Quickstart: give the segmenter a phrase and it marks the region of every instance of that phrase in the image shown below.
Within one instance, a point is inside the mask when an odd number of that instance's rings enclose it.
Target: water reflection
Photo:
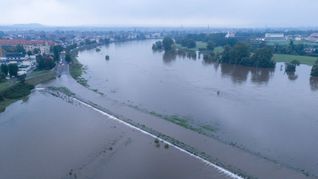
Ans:
[[[274,73],[275,69],[258,68],[248,67],[238,65],[226,64],[221,64],[210,59],[204,58],[203,59],[202,64],[205,65],[213,65],[215,70],[217,70],[220,66],[221,73],[223,77],[230,77],[233,82],[233,83],[237,83],[240,84],[246,82],[248,79],[250,73],[251,75],[251,82],[258,84],[267,84],[270,79]],[[197,53],[192,51],[180,50],[176,51],[172,51],[163,53],[163,61],[165,64],[169,64],[174,61],[178,58],[187,59],[191,59],[196,60],[197,58]],[[299,77],[293,73],[288,73],[288,78],[291,80],[295,80]]]
[[[178,56],[179,57],[186,58],[194,60],[198,59],[197,58],[197,53],[195,51],[185,50],[180,50],[176,51],[176,52]]]
[[[222,76],[229,77],[231,78],[234,83],[238,83],[240,84],[247,81],[250,73],[251,75],[251,82],[258,84],[264,84],[268,83],[268,82],[272,76],[273,72],[274,74],[274,69],[253,68],[236,65],[222,64],[221,64],[220,65]]]
[[[318,89],[318,78],[312,77],[310,79],[310,84],[312,92],[313,91],[317,91]]]
[[[197,53],[193,51],[181,50],[176,50],[178,51],[174,51],[164,52],[163,57],[163,59],[164,63],[168,64],[177,59],[178,56],[178,58],[187,59],[196,60],[197,58]]]
[[[170,51],[172,52],[165,52],[163,55],[163,60],[165,64],[169,64],[173,61],[175,61],[177,57],[177,53],[174,51]]]
[[[297,79],[298,79],[298,75],[295,74],[295,72],[286,72],[287,75],[289,80],[294,81]]]
[[[220,68],[221,70],[222,76],[229,77],[231,78],[234,83],[242,83],[248,80],[249,69],[241,66],[225,64],[220,64]]]
[[[286,76],[282,63],[277,63],[277,69],[260,69],[234,65],[222,64],[200,60],[194,61],[174,53],[153,53],[150,48],[153,43],[151,40],[142,42],[129,42],[120,47],[112,45],[106,52],[113,55],[112,63],[105,65],[104,56],[94,51],[80,53],[79,60],[90,70],[84,75],[88,77],[90,86],[104,93],[110,98],[123,103],[127,101],[144,109],[167,115],[190,116],[197,125],[209,122],[217,123],[219,127],[215,135],[229,142],[234,141],[254,152],[258,152],[270,158],[298,167],[310,169],[318,175],[318,169],[314,169],[318,160],[317,156],[313,154],[317,151],[318,145],[314,131],[318,131],[318,126],[314,124],[318,112],[313,108],[318,105],[317,97],[318,89],[318,80],[314,79],[309,80],[311,67],[301,64],[297,69],[298,80],[292,81],[287,78],[295,79],[294,73]],[[117,93],[111,93],[112,89],[117,89]],[[302,146],[307,146],[305,152]],[[103,83],[107,77],[107,84]],[[216,94],[220,89],[220,96]],[[300,90],[303,94],[299,95]],[[296,127],[298,131],[295,133]]]

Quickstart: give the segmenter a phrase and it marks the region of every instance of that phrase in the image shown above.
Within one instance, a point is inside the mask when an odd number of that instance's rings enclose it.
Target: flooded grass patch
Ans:
[[[0,112],[4,112],[6,107],[13,103],[14,102],[19,100],[29,95],[34,87],[35,86],[25,83],[18,83],[12,86],[11,86],[5,90],[3,90],[0,94]]]
[[[163,115],[152,111],[150,114],[161,118],[173,123],[180,126],[191,130],[207,136],[212,136],[216,129],[213,126],[205,124],[206,125],[196,125],[191,122],[191,120],[184,117],[179,116],[175,115],[169,116]]]
[[[49,90],[56,91],[60,92],[68,96],[75,96],[75,92],[74,94],[72,91],[65,87],[48,87]]]
[[[85,87],[89,87],[89,86],[86,79],[81,76],[85,73],[85,69],[83,65],[75,58],[73,58],[73,60],[71,64],[68,66],[70,67],[69,70],[71,75],[77,82]]]
[[[7,81],[0,84],[0,112],[4,112],[6,107],[15,102],[19,100],[24,98],[29,95],[36,85],[45,82],[49,81],[55,78],[55,74],[54,71],[35,71],[28,75],[24,83],[19,82],[15,81]]]
[[[29,76],[28,75],[25,81],[27,83],[31,85],[35,85],[34,86],[41,83],[49,81],[55,79],[55,78],[56,75],[54,71],[49,70],[45,70],[43,71],[36,71],[32,72]]]

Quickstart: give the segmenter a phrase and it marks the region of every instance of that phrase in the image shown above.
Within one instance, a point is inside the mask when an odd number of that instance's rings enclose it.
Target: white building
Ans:
[[[265,35],[265,39],[268,40],[286,40],[284,33],[266,33]]]
[[[49,54],[50,52],[50,46],[47,44],[42,45],[40,44],[29,44],[31,45],[27,44],[29,45],[23,45],[23,46],[27,53],[29,51],[33,52],[35,49],[39,49],[41,54],[43,55],[44,54]]]
[[[305,39],[312,42],[318,42],[318,33],[314,33],[312,34],[308,37]]]
[[[228,32],[225,36],[225,38],[235,38],[235,33],[233,32]]]

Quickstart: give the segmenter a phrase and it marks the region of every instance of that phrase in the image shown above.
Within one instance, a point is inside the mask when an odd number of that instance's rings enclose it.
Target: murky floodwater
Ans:
[[[153,41],[140,41],[112,44],[107,47],[103,47],[101,53],[94,50],[84,51],[79,54],[79,61],[88,67],[86,77],[91,88],[97,89],[108,97],[133,106],[166,115],[178,115],[188,119],[195,124],[202,125],[207,124],[213,126],[216,130],[214,135],[223,140],[246,149],[250,151],[291,166],[304,169],[318,175],[318,156],[316,152],[318,148],[318,109],[318,80],[310,79],[310,67],[305,65],[297,66],[297,72],[292,75],[285,74],[281,68],[282,64],[277,64],[275,70],[247,68],[239,66],[206,63],[201,58],[196,60],[175,56],[167,56],[159,52],[152,52],[151,47]],[[110,55],[110,61],[105,61],[105,55]]]
[[[129,178],[147,179],[152,178],[156,179],[169,178],[173,179],[178,178],[185,178],[189,179],[196,178],[206,179],[211,178],[227,178],[215,169],[192,157],[181,152],[170,146],[167,150],[164,146],[164,143],[160,143],[160,146],[155,146],[154,139],[135,130],[123,125],[104,116],[65,96],[55,97],[47,93],[38,92],[34,92],[27,101],[23,103],[19,101],[8,107],[4,113],[0,113],[0,178],[13,179],[34,179],[38,178],[53,179],[63,178],[67,179],[82,178],[124,179]]]

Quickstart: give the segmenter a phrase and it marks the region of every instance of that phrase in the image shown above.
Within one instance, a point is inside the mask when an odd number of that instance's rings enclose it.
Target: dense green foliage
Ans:
[[[1,64],[1,74],[4,74],[2,75],[7,76],[9,71],[8,66],[5,64]]]
[[[249,48],[246,44],[242,43],[237,43],[234,47],[226,46],[222,55],[221,61],[222,63],[235,64],[246,66],[257,67],[268,68],[272,68],[276,65],[274,61],[272,61],[273,54],[271,48],[267,47],[260,48],[258,49],[251,55],[251,51],[250,53]]]
[[[55,62],[51,56],[47,55],[38,55],[37,57],[36,55],[36,59],[38,66],[36,67],[40,70],[49,70],[55,67]]]
[[[188,36],[184,38],[177,38],[176,41],[177,44],[181,44],[183,47],[190,48],[194,48],[196,47],[196,43],[195,39],[191,38],[190,34],[189,36]]]
[[[162,41],[158,41],[153,44],[152,49],[155,50],[163,50],[167,52],[174,50],[174,41],[173,39],[169,37],[165,37]]]
[[[66,53],[65,57],[65,61],[68,63],[70,63],[72,61],[72,57],[70,53]]]
[[[54,56],[54,61],[59,61],[60,59],[60,53],[63,51],[63,47],[61,45],[57,45],[52,47],[52,51]]]
[[[285,72],[295,72],[296,70],[296,65],[291,63],[286,63],[285,66]]]
[[[18,45],[14,46],[4,46],[0,47],[6,52],[11,53],[17,53],[25,55],[26,53],[26,51],[22,45]]]
[[[289,63],[296,65],[297,66],[301,65],[299,64],[301,63],[297,60],[293,60]]]
[[[303,44],[295,44],[294,41],[290,40],[289,44],[287,45],[283,45],[275,44],[273,50],[274,48],[274,53],[283,54],[300,55],[305,55],[305,47],[307,47]]]
[[[252,66],[256,67],[269,68],[273,68],[275,67],[275,63],[272,59],[273,55],[272,49],[268,47],[264,47],[257,50],[256,51],[251,58],[252,62],[253,62]]]
[[[311,76],[318,77],[318,59],[313,66],[311,72]]]
[[[0,96],[2,96],[2,98],[13,99],[18,99],[22,97],[26,96],[30,94],[32,89],[34,88],[34,86],[26,83],[19,83],[15,85],[4,91]]]
[[[16,52],[20,53],[24,55],[26,54],[26,51],[22,45],[17,45],[16,48]]]
[[[165,51],[169,51],[173,50],[173,47],[174,43],[173,39],[169,37],[165,37],[162,42],[163,48]]]
[[[290,62],[285,64],[285,72],[290,73],[292,73],[296,71],[296,67],[300,65],[300,62],[297,60],[293,60]]]
[[[27,55],[30,56],[33,54],[32,51],[28,50],[30,51],[27,51]]]
[[[39,48],[35,48],[33,51],[33,54],[37,55],[38,54],[41,52]]]
[[[234,46],[235,47],[226,46],[222,55],[221,61],[222,63],[235,64],[241,64],[244,59],[249,58],[250,54],[249,50],[247,45],[242,43],[239,43]]]
[[[207,49],[211,51],[213,51],[215,49],[216,45],[213,41],[209,41],[207,44]]]
[[[18,72],[18,68],[17,64],[9,64],[8,66],[8,70],[9,74],[11,77],[14,76],[16,77]]]
[[[153,50],[163,50],[163,46],[162,41],[158,41],[154,43],[152,47]]]

